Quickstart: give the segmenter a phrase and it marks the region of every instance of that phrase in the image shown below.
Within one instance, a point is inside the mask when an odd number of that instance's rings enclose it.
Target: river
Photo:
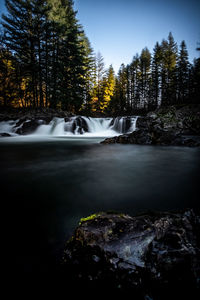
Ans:
[[[143,146],[135,145],[108,145],[100,144],[102,137],[66,137],[50,136],[45,138],[36,136],[24,137],[3,138],[0,141],[1,189],[4,224],[3,228],[8,240],[8,247],[10,251],[10,267],[20,273],[45,273],[58,263],[62,255],[65,241],[71,236],[81,217],[85,217],[93,213],[101,211],[114,211],[126,213],[132,215],[148,210],[173,210],[199,206],[199,192],[200,150],[196,148],[176,147]]]

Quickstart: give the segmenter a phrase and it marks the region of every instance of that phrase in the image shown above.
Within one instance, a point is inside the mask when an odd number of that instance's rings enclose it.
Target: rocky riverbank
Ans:
[[[71,239],[67,242],[62,264],[62,276],[68,280],[77,284],[81,284],[90,288],[96,287],[106,289],[114,288],[121,290],[131,289],[133,298],[138,300],[191,299],[198,299],[192,297],[194,293],[199,293],[200,265],[200,215],[192,210],[186,210],[182,212],[150,213],[133,217],[124,214],[108,213],[103,213],[95,214],[87,218],[82,219],[74,234]]]
[[[131,144],[150,145],[162,145],[185,146],[192,146],[190,147],[200,146],[200,105],[187,105],[189,106],[178,107],[173,106],[161,108],[149,113],[146,116],[140,117],[139,116],[136,124],[137,130],[131,133],[105,139],[102,143],[106,144],[115,143]]]
[[[196,146],[200,146],[200,105],[186,105],[188,106],[177,107],[173,106],[161,108],[149,113],[145,116],[139,116],[136,123],[136,129],[134,132],[136,118],[128,116],[124,117],[108,118],[103,118],[106,120],[111,123],[106,123],[106,127],[102,127],[102,130],[106,130],[110,129],[121,135],[105,139],[102,143],[106,144],[115,143],[149,145],[162,145],[185,146],[195,147]],[[65,111],[47,108],[39,109],[25,109],[13,109],[0,111],[0,124],[1,122],[0,136],[5,137],[15,135],[27,135],[33,133],[41,125],[47,125],[51,123],[53,131],[59,121],[55,118],[60,118],[64,119],[63,132],[68,131],[75,134],[82,134],[90,131],[92,124],[88,124],[88,119],[79,115],[75,116]],[[93,124],[92,132],[95,131],[96,125]]]

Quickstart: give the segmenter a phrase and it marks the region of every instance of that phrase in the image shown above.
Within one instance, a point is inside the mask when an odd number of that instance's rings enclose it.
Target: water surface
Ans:
[[[64,242],[70,237],[80,218],[98,211],[105,211],[110,210],[127,213],[131,215],[146,210],[168,210],[182,209],[188,207],[198,207],[199,191],[198,175],[200,170],[200,150],[196,148],[178,147],[168,147],[128,145],[104,145],[99,143],[103,138],[57,137],[42,138],[26,137],[13,137],[11,138],[1,138],[0,143],[1,187],[3,214],[5,218],[4,230],[9,240],[8,244],[11,252],[12,267],[21,272],[30,273],[35,271],[40,272],[46,272],[60,257],[63,250]]]

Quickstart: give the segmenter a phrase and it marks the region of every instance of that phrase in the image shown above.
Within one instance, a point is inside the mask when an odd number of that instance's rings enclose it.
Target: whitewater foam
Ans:
[[[45,136],[60,137],[64,136],[85,137],[110,137],[134,131],[136,127],[137,116],[126,117],[106,118],[96,118],[81,116],[76,116],[68,119],[67,121],[63,118],[53,118],[49,124],[38,125],[38,128],[31,134],[28,136]],[[16,131],[18,127],[16,128],[17,121],[5,121],[0,123],[0,133],[7,133],[11,135],[17,135]],[[19,126],[23,127],[23,123]]]

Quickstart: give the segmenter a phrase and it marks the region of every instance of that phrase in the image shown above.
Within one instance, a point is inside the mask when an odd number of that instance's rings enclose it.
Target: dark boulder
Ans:
[[[8,133],[2,132],[4,133],[0,133],[0,137],[8,137],[12,136]]]
[[[136,125],[137,130],[131,133],[111,138],[107,138],[105,141],[101,142],[107,144],[114,143],[139,144],[146,145],[161,145],[168,146],[166,145],[177,146],[184,146],[195,147],[200,146],[200,106],[188,106],[177,109],[173,106],[171,107],[167,107],[161,108],[142,117],[138,117]]]
[[[16,133],[21,135],[25,135],[33,133],[37,128],[40,125],[45,123],[44,121],[35,119],[29,120],[20,119],[17,123],[15,127],[16,127]]]
[[[72,132],[75,133],[76,131],[80,134],[84,134],[82,133],[87,132],[89,131],[88,128],[87,121],[86,123],[85,119],[80,116],[78,116],[74,121],[72,127]]]
[[[124,144],[137,144],[148,145],[152,144],[152,136],[147,131],[140,129],[129,134],[125,134],[117,136],[111,138],[107,138],[103,141],[100,143],[105,144],[119,143]]]
[[[115,143],[126,144],[150,145],[173,146],[200,147],[200,136],[182,135],[181,135],[175,131],[169,131],[159,130],[158,128],[154,131],[148,131],[140,129],[137,130],[131,133],[113,137],[111,138],[107,138],[103,141],[100,143],[105,144],[111,144]]]
[[[63,272],[63,277],[72,282],[76,282],[77,286],[82,283],[86,286],[90,287],[115,288],[123,290],[131,289],[136,300],[140,299],[145,300],[150,299],[154,300],[167,299],[193,299],[192,295],[199,292],[200,264],[200,216],[192,210],[187,210],[182,212],[151,213],[133,217],[124,214],[106,213],[100,213],[81,220],[80,223],[71,239],[67,242],[62,264]]]
[[[150,121],[150,118],[146,117],[138,117],[136,124],[136,127],[140,129],[147,130],[148,130]]]

